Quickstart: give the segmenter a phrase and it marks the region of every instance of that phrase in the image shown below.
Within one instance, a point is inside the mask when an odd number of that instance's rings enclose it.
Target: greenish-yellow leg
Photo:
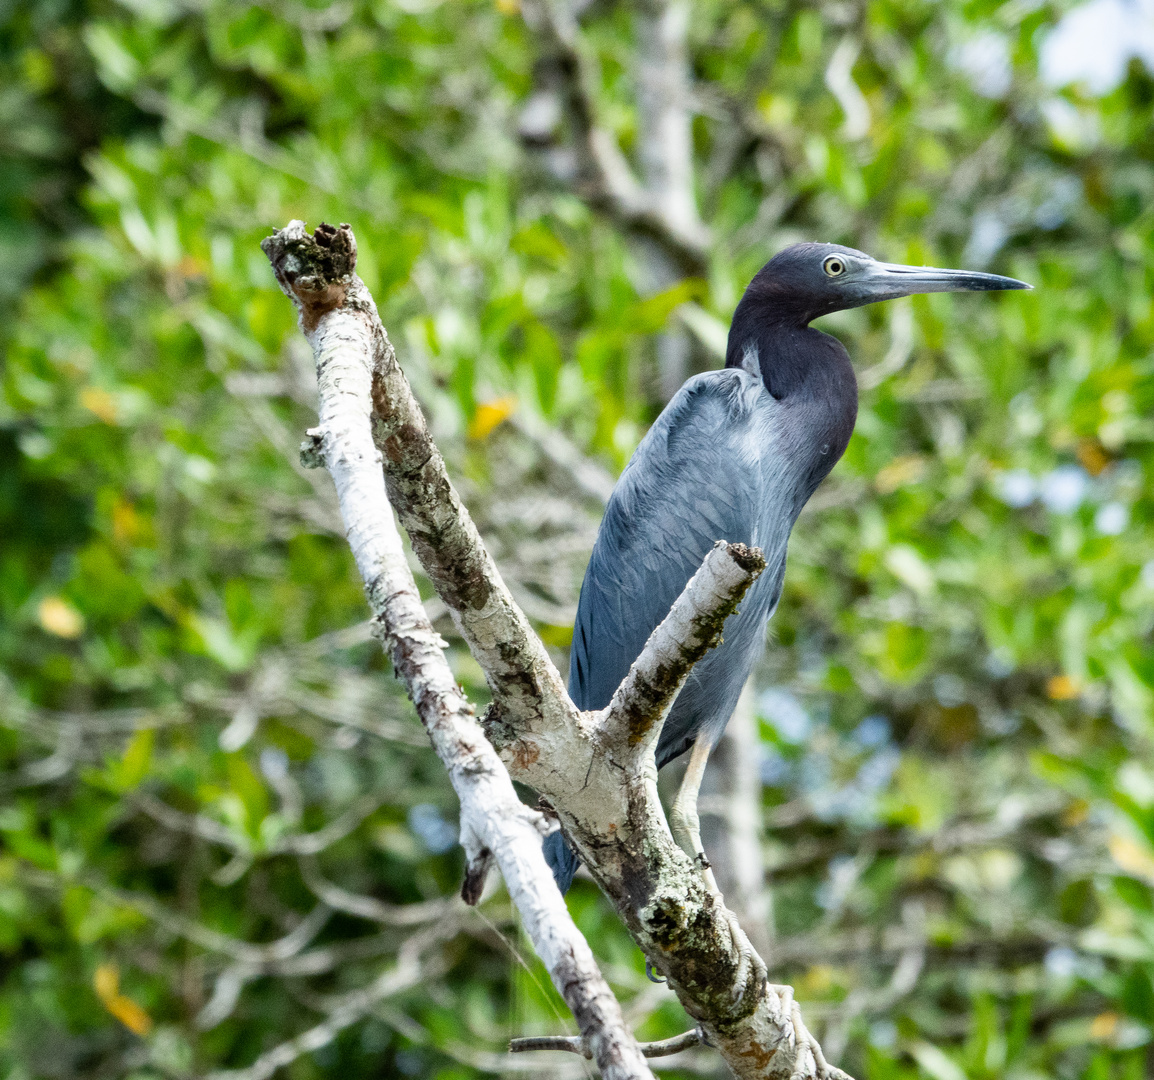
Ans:
[[[739,962],[735,980],[736,996],[738,1000],[743,996],[751,964],[756,960],[760,971],[759,985],[766,978],[764,966],[754,952],[732,913],[728,912],[702,845],[697,807],[699,791],[712,747],[705,739],[698,739],[693,746],[686,772],[670,812],[670,827],[675,840],[684,852],[699,865],[706,887],[718,900],[727,915],[732,939],[739,950]]]

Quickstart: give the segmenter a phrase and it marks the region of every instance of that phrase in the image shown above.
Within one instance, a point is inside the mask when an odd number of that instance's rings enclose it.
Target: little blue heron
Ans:
[[[839,341],[809,326],[810,321],[832,312],[917,293],[1027,289],[1025,282],[992,274],[886,264],[854,249],[832,244],[801,243],[781,251],[756,274],[738,304],[729,334],[725,368],[692,376],[667,405],[640,444],[611,495],[582,585],[572,646],[569,693],[581,710],[604,709],[646,642],[718,539],[761,548],[767,567],[725,625],[723,642],[695,665],[667,717],[655,752],[658,769],[692,748],[685,777],[669,816],[677,844],[700,865],[709,889],[717,891],[701,845],[696,803],[708,755],[722,734],[763,645],[765,629],[781,595],[789,536],[801,509],[844,452],[857,419],[857,384],[848,354]],[[579,861],[559,831],[546,839],[545,852],[561,892],[568,890]]]

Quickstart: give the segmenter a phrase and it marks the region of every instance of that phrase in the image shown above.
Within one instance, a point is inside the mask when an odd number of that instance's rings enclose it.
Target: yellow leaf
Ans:
[[[1091,475],[1096,477],[1102,473],[1112,460],[1097,441],[1092,439],[1083,439],[1079,442],[1076,452],[1077,457],[1080,463]]]
[[[120,543],[130,543],[140,535],[141,529],[140,518],[131,502],[120,496],[112,507],[111,518],[113,537]]]
[[[1118,1014],[1113,1012],[1105,1012],[1098,1015],[1092,1020],[1090,1028],[1090,1038],[1099,1041],[1108,1041],[1115,1035],[1120,1018]]]
[[[129,998],[119,995],[105,1003],[107,1010],[126,1027],[134,1033],[140,1036],[148,1034],[152,1026],[152,1020],[143,1008]]]
[[[177,265],[176,269],[179,274],[186,278],[202,277],[206,275],[208,267],[204,260],[190,255],[185,255]]]
[[[1154,884],[1154,854],[1147,848],[1128,837],[1116,834],[1108,838],[1108,849],[1115,863],[1128,875]]]
[[[496,8],[502,15],[511,16],[518,14],[520,10],[520,4],[519,0],[496,0]]]
[[[1047,694],[1052,700],[1061,701],[1076,699],[1081,691],[1081,683],[1075,678],[1068,675],[1058,675],[1049,679],[1046,685]]]
[[[882,494],[888,494],[907,484],[920,480],[926,472],[926,461],[922,456],[912,455],[897,458],[879,471],[875,479],[875,489]]]
[[[516,396],[506,396],[490,402],[478,404],[473,420],[469,426],[468,434],[471,439],[484,439],[515,411],[518,402]]]
[[[824,964],[817,964],[810,967],[798,984],[798,989],[805,997],[816,996],[827,993],[834,983],[834,970],[831,966]]]
[[[115,399],[109,391],[96,387],[86,387],[80,393],[79,398],[81,405],[107,424],[116,424],[118,417],[118,412]]]
[[[83,632],[85,623],[82,615],[75,608],[60,597],[47,597],[40,601],[37,610],[38,619],[43,629],[59,637],[70,639],[78,638]]]
[[[104,1004],[119,995],[119,973],[116,964],[102,964],[97,967],[93,977],[93,985],[98,997]]]
[[[142,1007],[132,1000],[119,992],[119,971],[114,963],[99,965],[94,973],[93,984],[97,995],[108,1012],[136,1034],[144,1036],[152,1029],[152,1020]]]

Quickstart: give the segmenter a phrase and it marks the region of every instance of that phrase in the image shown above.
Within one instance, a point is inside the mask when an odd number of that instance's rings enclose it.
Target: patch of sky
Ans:
[[[1140,580],[1144,587],[1148,589],[1154,590],[1154,558],[1144,564],[1140,572]]]
[[[441,854],[451,849],[457,842],[457,828],[445,820],[437,807],[428,803],[421,803],[413,806],[408,813],[408,822],[410,829],[432,854]]]
[[[933,681],[933,690],[938,703],[945,708],[953,708],[962,704],[967,700],[966,683],[958,676],[949,672],[937,674]]]
[[[878,714],[873,714],[861,721],[852,734],[852,739],[862,747],[875,748],[883,745],[890,740],[890,726],[888,721],[885,717]]]
[[[1101,506],[1095,515],[1094,524],[1096,530],[1101,534],[1107,536],[1117,536],[1125,531],[1129,523],[1129,510],[1127,506],[1119,502],[1108,502]]]
[[[881,749],[866,760],[860,768],[854,782],[864,795],[874,796],[888,786],[900,761],[900,753],[895,747],[889,746]]]
[[[1012,79],[1011,50],[1007,39],[1003,34],[986,29],[980,31],[953,50],[951,58],[954,66],[966,76],[974,90],[980,95],[993,99],[999,99],[1005,96],[1010,87]]]
[[[879,1020],[870,1025],[868,1035],[870,1044],[881,1049],[890,1049],[896,1045],[898,1037],[898,1030],[896,1024],[889,1020]]]
[[[1059,176],[1053,180],[1050,193],[1034,210],[1034,222],[1040,229],[1051,230],[1059,228],[1068,218],[1071,210],[1083,196],[1083,185],[1079,176]]]
[[[1074,465],[1062,465],[1042,476],[1039,485],[1039,494],[1043,503],[1052,513],[1065,515],[1074,512],[1082,503],[1088,493],[1090,477],[1081,467]]]
[[[1081,953],[1067,946],[1053,946],[1046,953],[1043,962],[1047,974],[1056,979],[1064,979],[1078,976],[1088,979],[1100,978],[1104,971],[1104,965],[1099,957]]]
[[[774,728],[783,741],[796,745],[805,741],[813,726],[809,715],[795,695],[783,687],[771,687],[762,692],[758,701],[759,712]]]
[[[990,207],[978,210],[973,217],[970,236],[963,254],[963,262],[969,265],[986,265],[1008,240],[1010,235],[1010,230],[998,209]]]
[[[259,761],[261,772],[270,782],[275,782],[283,779],[288,776],[289,768],[289,759],[287,753],[279,747],[266,747],[261,750]]]
[[[1108,94],[1122,82],[1131,59],[1137,58],[1154,73],[1154,0],[1089,0],[1066,13],[1054,28],[1043,38],[1040,48],[1040,74],[1045,84],[1055,89],[1080,82],[1094,95]]]
[[[1052,137],[1062,148],[1074,153],[1085,153],[1096,147],[1100,140],[1101,133],[1097,117],[1093,112],[1082,109],[1064,98],[1056,97],[1042,102],[1040,109]]]
[[[988,674],[995,678],[1005,678],[1016,670],[1017,665],[1012,652],[1004,647],[995,647],[988,655],[984,665]]]
[[[998,496],[1005,504],[1013,508],[1024,508],[1033,502],[1037,495],[1037,481],[1029,471],[1024,469],[1015,469],[1000,474],[995,482]]]
[[[787,783],[792,773],[792,769],[790,763],[774,750],[768,750],[763,753],[760,764],[759,772],[761,783],[766,786],[782,786]]]
[[[1062,225],[1082,198],[1083,188],[1079,178],[1045,169],[1034,167],[1022,171],[1010,192],[977,208],[972,216],[969,236],[963,256],[965,265],[979,266],[988,264],[1012,236],[1037,228],[1052,230]],[[1087,133],[1063,129],[1064,134],[1056,135],[1059,141],[1074,146]],[[1073,107],[1062,99],[1055,99],[1050,104]]]
[[[1071,977],[1076,974],[1078,967],[1078,955],[1073,949],[1062,946],[1056,946],[1047,951],[1044,960],[1044,966],[1047,973],[1054,978],[1063,979]]]
[[[1092,477],[1078,465],[1068,464],[1057,467],[1037,478],[1026,469],[1014,469],[999,474],[994,481],[995,492],[1001,501],[1014,508],[1024,508],[1038,499],[1053,513],[1066,516],[1078,509],[1092,494]],[[1119,510],[1110,510],[1101,521],[1108,528],[1115,526],[1120,521]],[[1124,529],[1129,516],[1127,512],[1121,528]],[[1115,504],[1123,513],[1127,509],[1120,504]],[[1100,528],[1106,535],[1115,535]]]
[[[832,776],[831,764],[827,758],[811,755],[803,759],[798,770],[799,784],[804,791],[816,817],[827,822],[842,820],[866,824],[875,818],[878,794],[887,787],[900,761],[900,753],[896,747],[887,745],[873,753],[862,763],[853,779],[847,783],[835,781]]]

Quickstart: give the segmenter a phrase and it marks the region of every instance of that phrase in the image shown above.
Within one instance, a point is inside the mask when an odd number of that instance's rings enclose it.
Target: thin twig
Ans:
[[[589,1059],[593,1056],[580,1036],[544,1036],[516,1038],[509,1042],[509,1052],[514,1053],[537,1051],[562,1051],[579,1054]],[[645,1057],[650,1058],[669,1056],[676,1054],[700,1044],[702,1040],[699,1032],[695,1029],[665,1040],[639,1044],[639,1048]]]

